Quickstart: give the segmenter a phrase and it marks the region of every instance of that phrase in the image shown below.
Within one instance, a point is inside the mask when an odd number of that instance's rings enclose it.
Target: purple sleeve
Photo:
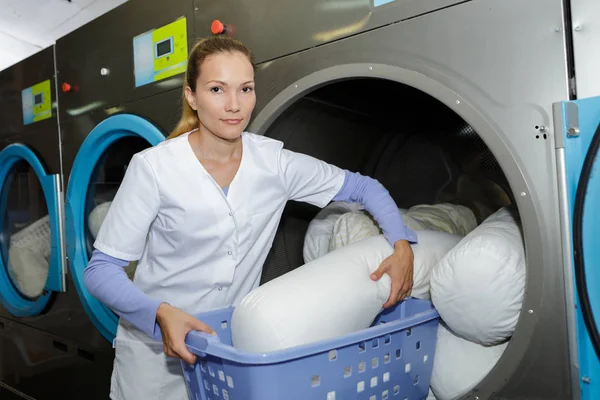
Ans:
[[[112,310],[118,315],[128,321],[155,340],[161,340],[161,333],[156,320],[156,313],[161,301],[150,298],[134,285],[125,272],[124,268],[130,262],[112,257],[98,250],[94,250],[92,257],[84,272],[84,282],[89,293]]]
[[[385,237],[392,246],[399,240],[406,240],[411,243],[417,243],[418,241],[416,233],[405,225],[398,208],[388,191],[375,179],[356,173],[346,171],[344,184],[333,200],[337,201],[356,202],[361,203],[377,222],[382,230]]]

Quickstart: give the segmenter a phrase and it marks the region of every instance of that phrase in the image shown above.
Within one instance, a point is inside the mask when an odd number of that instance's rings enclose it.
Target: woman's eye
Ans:
[[[242,89],[244,93],[249,93],[253,91],[253,88],[251,87],[246,87]]]
[[[218,93],[222,92],[222,89],[219,87],[214,87],[210,89],[213,93]]]

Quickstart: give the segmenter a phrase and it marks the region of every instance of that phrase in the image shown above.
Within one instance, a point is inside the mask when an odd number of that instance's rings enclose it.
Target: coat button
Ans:
[[[227,254],[229,255],[232,255],[232,252],[230,251],[229,250]]]
[[[229,212],[229,216],[232,216],[232,214],[233,213]]]
[[[218,290],[221,291],[222,291],[223,288],[222,287],[218,287]]]

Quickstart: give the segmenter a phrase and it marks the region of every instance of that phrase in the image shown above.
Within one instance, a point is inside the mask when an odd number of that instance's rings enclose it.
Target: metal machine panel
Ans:
[[[347,37],[392,23],[411,18],[465,1],[463,0],[364,0],[342,1],[316,0],[283,2],[274,0],[266,0],[254,1],[250,4],[243,0],[236,0],[224,2],[194,0],[196,13],[196,33],[198,38],[210,36],[213,21],[217,20],[224,24],[227,33],[242,41],[250,47],[259,63]]]
[[[564,187],[563,208],[569,229],[565,230],[564,241],[571,245],[573,262],[568,265],[573,267],[572,280],[574,301],[571,301],[571,313],[575,315],[575,323],[577,331],[576,336],[578,355],[578,373],[576,377],[580,387],[581,399],[588,400],[600,398],[600,343],[594,344],[592,330],[598,331],[598,319],[600,304],[600,273],[597,267],[600,256],[600,249],[597,245],[598,229],[600,218],[600,210],[597,206],[600,195],[600,184],[597,180],[597,157],[600,140],[600,96],[559,104],[561,142],[557,149],[557,155],[564,163]],[[584,315],[591,317],[586,322]]]
[[[91,111],[108,109],[132,100],[154,95],[161,92],[181,87],[189,48],[193,45],[194,31],[194,20],[192,0],[175,0],[168,3],[161,1],[130,0],[69,34],[57,40],[57,67],[59,79],[60,117],[61,123]]]
[[[552,129],[552,104],[569,98],[561,1],[478,0],[459,5],[260,65],[256,78],[259,100],[250,130],[261,134],[295,100],[316,88],[334,81],[359,77],[374,77],[398,81],[417,88],[437,98],[466,120],[484,140],[500,164],[510,184],[523,220],[528,267],[526,295],[517,329],[504,355],[485,380],[470,393],[480,398],[517,399],[564,399],[573,397],[569,363],[570,357],[566,324],[565,295],[558,204],[557,176]]]
[[[13,142],[18,141],[31,146],[39,154],[49,174],[60,174],[60,155],[58,150],[59,136],[56,108],[56,91],[54,67],[54,47],[52,46],[39,52],[11,67],[0,72],[0,126],[0,140]],[[23,106],[23,96],[26,96],[25,91],[35,86],[40,87],[39,94],[44,105],[39,111],[40,116],[33,122],[24,115],[24,109],[32,111],[38,106],[32,103],[28,106]],[[50,99],[43,98],[49,93]],[[31,98],[34,102],[37,99]]]
[[[148,120],[164,132],[165,136],[174,128],[180,117],[181,101],[181,87],[154,96],[142,98],[131,102],[119,104],[110,109],[84,113],[65,122],[61,122],[61,132],[63,136],[63,165],[65,177],[65,185],[67,186],[74,160],[84,140],[96,125],[111,115],[118,113],[128,113],[136,115]]]
[[[600,2],[593,0],[570,0],[572,20],[572,35],[575,64],[575,72],[577,95],[578,99],[600,95],[600,76],[598,72],[600,69],[600,53],[598,50],[598,43],[600,43]]]

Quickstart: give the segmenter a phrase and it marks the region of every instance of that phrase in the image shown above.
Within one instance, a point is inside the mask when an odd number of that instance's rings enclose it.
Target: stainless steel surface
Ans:
[[[282,1],[270,0],[255,0],[251,4],[244,0],[216,1],[209,2],[200,0],[194,0],[196,11],[196,36],[202,38],[211,35],[211,22],[217,19],[234,29],[231,36],[241,40],[250,47],[259,63],[354,35],[396,22],[405,20],[465,1],[466,0],[394,0],[382,6],[374,7],[382,1],[374,0],[333,1],[329,0]]]
[[[60,121],[57,117],[58,127],[57,138],[59,145],[60,175],[61,183],[60,187],[61,187],[64,195],[64,185],[65,183],[63,177],[64,177],[62,157],[62,140],[60,130]],[[57,65],[56,48],[54,45],[53,48],[54,82],[53,88],[58,99],[59,88],[58,83]],[[56,115],[60,115],[60,105],[58,101],[56,101]],[[63,206],[64,200],[63,202],[64,197],[61,197],[61,210],[64,210]],[[65,258],[66,260],[66,253]]]
[[[573,36],[577,98],[581,98],[592,97],[600,95],[600,75],[598,72],[600,69],[600,53],[598,50],[598,43],[600,43],[600,3],[596,0],[570,0],[572,18]]]
[[[18,142],[23,138],[38,154],[42,160],[49,174],[60,174],[60,160],[57,143],[58,133],[57,114],[53,107],[52,112],[52,117],[32,124],[24,125],[21,98],[21,90],[46,80],[51,79],[51,88],[54,88],[54,71],[53,48],[49,47],[20,62],[9,68],[0,72],[0,140]],[[56,103],[56,91],[51,89],[51,95],[52,104]]]
[[[570,137],[575,137],[579,136],[579,119],[578,108],[575,103],[570,102],[565,104],[566,111],[566,115],[564,117],[567,124],[567,135]],[[564,139],[560,138],[562,139],[564,143]]]
[[[557,214],[558,202],[557,172],[553,134],[540,135],[539,126],[551,127],[553,103],[569,98],[564,37],[554,28],[563,26],[560,1],[478,0],[456,6],[273,61],[261,64],[257,73],[258,105],[250,130],[261,133],[294,101],[318,87],[337,80],[359,77],[373,77],[397,81],[417,88],[437,98],[466,120],[480,135],[494,154],[509,181],[513,193],[522,194],[515,199],[523,219],[528,265],[526,293],[523,310],[535,310],[533,314],[522,312],[513,338],[504,355],[486,379],[470,393],[481,398],[516,399],[566,399],[572,397],[569,346],[566,323],[565,290],[560,218]]]
[[[133,100],[150,96],[182,86],[183,74],[152,84],[136,88],[133,65],[133,38],[138,35],[165,25],[185,16],[187,20],[188,48],[194,44],[194,17],[192,0],[172,0],[167,3],[160,1],[129,0],[125,3],[67,35],[57,40],[56,46],[59,87],[65,82],[79,89],[64,93],[59,91],[60,106],[60,120],[61,124],[89,110],[104,110]],[[107,69],[111,72],[105,75],[101,74],[102,67]]]
[[[59,242],[59,248],[60,254],[61,264],[63,268],[62,273],[63,280],[62,281],[62,287],[66,289],[66,276],[68,271],[67,264],[66,247],[64,219],[64,191],[62,187],[62,174],[58,175],[58,173],[55,177],[56,188],[59,188],[58,193],[56,193],[56,197],[58,206],[58,217],[57,219],[59,226],[58,228],[60,233]]]
[[[577,336],[575,295],[574,290],[575,286],[573,268],[570,212],[566,184],[566,170],[564,146],[564,138],[563,121],[573,121],[573,116],[578,117],[577,106],[575,103],[567,103],[567,114],[563,115],[562,103],[555,103],[553,106],[554,124],[553,123],[556,147],[557,176],[559,203],[559,211],[561,223],[561,239],[562,243],[566,310],[566,320],[568,336],[571,372],[572,399],[580,399],[579,371],[579,366]],[[574,114],[571,106],[575,106]]]

